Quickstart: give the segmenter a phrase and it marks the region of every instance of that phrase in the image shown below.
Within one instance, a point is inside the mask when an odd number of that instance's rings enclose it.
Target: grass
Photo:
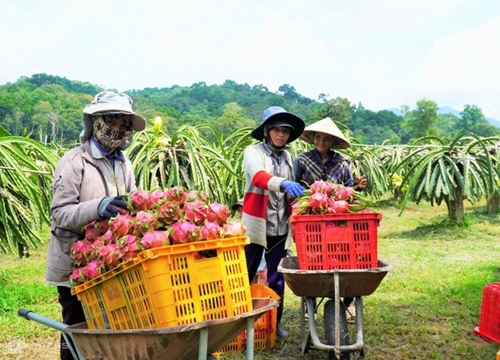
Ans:
[[[384,279],[373,295],[364,297],[364,330],[365,358],[370,360],[409,359],[493,359],[499,348],[499,344],[489,343],[473,334],[473,329],[478,325],[483,291],[486,284],[499,281],[500,251],[500,216],[484,214],[484,204],[466,207],[467,217],[463,226],[453,226],[448,223],[446,208],[410,204],[402,215],[398,216],[399,210],[389,201],[380,203],[380,211],[383,216],[378,232],[379,244],[379,257],[392,265],[393,269]],[[20,318],[15,313],[20,306],[57,320],[61,318],[55,289],[44,285],[45,248],[31,252],[31,257],[22,259],[9,255],[0,255],[0,359],[34,359],[45,360],[57,358],[58,332],[49,328]],[[256,351],[254,359],[326,359],[326,352],[311,349],[306,355],[300,352],[300,299],[287,289],[285,297],[285,309],[283,321],[292,336],[285,340],[278,339],[273,350]],[[223,360],[243,359],[243,354],[230,354],[221,356]],[[318,331],[322,334],[322,308],[318,314]]]

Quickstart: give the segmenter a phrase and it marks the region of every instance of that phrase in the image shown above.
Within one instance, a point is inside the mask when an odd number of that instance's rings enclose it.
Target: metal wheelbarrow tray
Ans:
[[[303,297],[322,297],[335,298],[334,278],[333,274],[338,272],[339,280],[339,292],[341,297],[354,297],[371,295],[376,290],[387,273],[392,270],[392,266],[382,260],[378,260],[378,268],[362,269],[314,270],[299,270],[298,257],[287,257],[282,259],[278,267],[278,271],[282,273],[289,288],[295,295]]]
[[[146,360],[158,360],[173,359],[180,360],[205,359],[207,354],[214,353],[229,343],[244,330],[247,330],[248,340],[253,339],[253,323],[267,311],[278,306],[277,300],[265,298],[253,298],[253,305],[254,310],[237,316],[221,319],[206,321],[185,325],[165,328],[137,330],[104,330],[88,329],[86,323],[82,323],[69,326],[41,316],[23,309],[19,310],[19,315],[57,329],[70,336],[74,341],[83,360],[133,360],[137,359]],[[253,359],[253,342],[248,342],[246,358]]]

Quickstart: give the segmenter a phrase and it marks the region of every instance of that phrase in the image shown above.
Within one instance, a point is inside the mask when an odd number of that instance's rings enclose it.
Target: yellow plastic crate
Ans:
[[[273,308],[265,313],[258,319],[254,322],[254,350],[272,349],[275,347],[276,335],[277,308]],[[246,349],[246,343],[247,341],[246,330],[245,330],[227,345],[218,351],[216,355],[244,352]],[[279,301],[280,297],[272,289],[265,285],[261,284],[251,284],[251,290],[252,298],[271,298]]]
[[[82,303],[89,329],[112,329],[117,330],[162,328],[236,316],[253,310],[252,299],[244,250],[244,246],[250,242],[247,236],[237,237],[175,245],[151,249],[141,253],[135,258],[100,276],[72,289]],[[199,251],[216,251],[216,257],[206,258],[198,258]]]

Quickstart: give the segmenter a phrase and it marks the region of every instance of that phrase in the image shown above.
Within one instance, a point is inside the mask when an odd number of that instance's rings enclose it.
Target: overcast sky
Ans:
[[[98,0],[0,0],[0,85],[39,73],[55,75],[122,91],[150,87],[188,86],[198,82],[221,85],[227,79],[251,85],[263,85],[275,93],[282,84],[292,85],[299,94],[316,100],[321,92],[332,98],[339,96],[374,111],[386,108],[415,107],[418,100],[425,98],[435,101],[440,107],[450,106],[462,112],[464,104],[477,105],[486,116],[500,120],[500,1],[496,0],[242,0],[124,0],[116,1]]]

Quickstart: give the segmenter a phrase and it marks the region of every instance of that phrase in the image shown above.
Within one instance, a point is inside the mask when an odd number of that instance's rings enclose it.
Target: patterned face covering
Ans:
[[[123,117],[110,115],[100,115],[95,117],[94,116],[93,127],[93,135],[100,145],[108,152],[112,151],[118,147],[131,133],[131,119],[126,116]],[[119,120],[116,119],[121,117],[122,122],[119,126],[115,126]]]

